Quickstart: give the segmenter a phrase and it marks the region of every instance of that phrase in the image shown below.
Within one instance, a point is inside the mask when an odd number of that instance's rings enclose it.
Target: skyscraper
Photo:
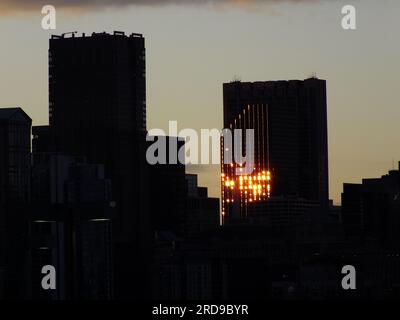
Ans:
[[[328,166],[326,81],[315,78],[311,78],[303,81],[297,80],[284,81],[248,82],[235,81],[230,83],[225,83],[223,87],[224,101],[224,128],[235,129],[254,129],[255,138],[254,151],[254,170],[252,174],[240,176],[235,175],[236,163],[222,165],[222,212],[225,217],[233,216],[242,217],[247,216],[247,204],[259,201],[265,201],[270,198],[279,196],[288,197],[296,197],[318,202],[325,207],[328,202]]]
[[[134,275],[143,279],[140,275],[141,257],[146,251],[147,212],[145,155],[146,115],[145,56],[145,41],[142,35],[138,34],[125,35],[122,31],[111,33],[93,33],[90,37],[83,34],[79,37],[72,33],[71,35],[51,36],[49,52],[49,117],[52,151],[77,156],[85,156],[88,162],[104,164],[105,178],[111,180],[112,190],[112,199],[115,204],[116,214],[113,220],[114,252],[116,270],[116,296],[129,296],[135,293],[129,280]]]
[[[30,165],[30,139],[32,119],[20,108],[1,108],[0,111],[0,270],[3,270],[2,275],[4,279],[4,297],[9,298],[23,297],[25,256],[24,251],[26,228],[26,211],[30,201],[31,166]]]

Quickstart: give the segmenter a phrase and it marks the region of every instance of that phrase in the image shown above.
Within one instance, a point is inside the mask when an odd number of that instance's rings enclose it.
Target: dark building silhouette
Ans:
[[[347,263],[353,263],[354,252],[345,246],[342,239],[335,233],[330,235],[325,228],[317,232],[309,228],[279,228],[255,225],[237,226],[229,225],[199,238],[185,239],[176,238],[169,234],[162,234],[157,242],[156,255],[158,263],[154,278],[156,288],[155,297],[162,300],[170,299],[175,300],[184,299],[205,300],[224,299],[238,300],[296,299],[322,299],[344,297],[340,284],[341,277],[340,268]]]
[[[346,183],[343,185],[341,218],[347,237],[356,238],[365,241],[377,240],[381,246],[385,248],[399,248],[400,238],[399,232],[400,228],[400,170],[391,170],[380,178],[368,179],[363,179],[361,184],[350,184]]]
[[[184,232],[185,206],[185,165],[178,162],[174,164],[170,163],[170,154],[172,152],[172,146],[176,146],[177,151],[184,145],[184,141],[178,137],[160,136],[152,137],[155,141],[155,143],[160,142],[165,143],[165,163],[159,163],[148,166],[149,174],[149,208],[152,233],[162,231],[169,231],[181,236]]]
[[[135,221],[142,210],[141,205],[143,201],[140,195],[141,143],[146,131],[145,49],[143,36],[136,34],[126,35],[116,32],[112,35],[105,33],[94,33],[90,36],[75,37],[51,36],[49,52],[49,119],[54,151],[70,154],[74,156],[86,156],[88,163],[104,163],[106,177],[111,179],[114,191],[114,198],[117,204],[118,218],[115,225],[119,230],[118,236],[124,239],[132,237]]]
[[[27,210],[30,202],[31,164],[30,166],[31,128],[32,119],[20,108],[1,108],[0,111],[0,264],[1,276],[0,291],[3,291],[4,298],[9,299],[21,298],[24,294],[23,289],[25,280],[25,246],[27,226]]]
[[[220,224],[220,203],[218,198],[212,198],[208,197],[208,188],[198,186],[197,175],[191,174],[186,174],[186,204],[185,227],[185,233],[186,237],[197,236],[205,232],[216,231]]]
[[[261,201],[256,201],[252,202],[247,205],[247,217],[239,220],[252,224],[262,224],[279,227],[296,226],[300,226],[305,223],[312,223],[313,219],[312,212],[320,208],[319,202],[296,197],[272,197],[267,200]]]
[[[104,164],[106,179],[110,179],[112,186],[112,198],[115,203],[115,214],[113,225],[116,292],[117,297],[142,298],[146,287],[141,281],[148,278],[144,275],[147,271],[146,264],[149,246],[145,152],[146,116],[145,55],[145,41],[141,34],[132,34],[128,36],[121,32],[114,32],[114,34],[94,33],[90,36],[75,37],[74,33],[70,36],[51,36],[49,52],[49,119],[52,151],[77,156],[85,156],[88,163],[99,163]],[[45,132],[38,134],[37,144],[45,138]],[[142,293],[131,288],[139,286],[143,288]]]
[[[185,165],[180,163],[174,164],[170,162],[177,157],[180,149],[184,146],[184,140],[174,137],[157,136],[149,138],[156,143],[165,144],[165,149],[159,152],[165,152],[165,156],[158,154],[159,159],[162,163],[149,165],[149,207],[152,235],[152,269],[151,278],[153,298],[172,299],[182,296],[183,282],[189,281],[196,282],[195,274],[196,270],[187,270],[181,265],[175,265],[175,261],[171,263],[168,248],[170,243],[180,243],[186,239],[195,237],[199,238],[202,234],[216,230],[219,226],[219,199],[208,198],[207,188],[198,187],[196,175],[185,174]],[[181,256],[177,259],[185,259],[185,256]],[[192,286],[190,284],[187,289],[191,290]]]
[[[303,81],[297,80],[284,81],[246,82],[237,81],[223,84],[224,100],[224,128],[235,129],[253,129],[255,134],[254,172],[250,175],[241,176],[235,175],[236,163],[222,165],[222,206],[225,219],[233,217],[244,218],[247,214],[247,204],[264,201],[271,197],[282,196],[298,197],[311,201],[316,201],[324,207],[328,207],[328,165],[327,120],[326,81],[314,78],[310,78]]]
[[[29,281],[27,287],[27,296],[36,299],[113,299],[113,277],[112,222],[114,204],[111,200],[111,184],[109,180],[104,178],[104,165],[87,164],[83,158],[64,155],[48,154],[47,161],[43,160],[38,167],[34,166],[33,181],[33,190],[37,189],[43,192],[50,191],[46,198],[42,195],[38,197],[34,193],[29,232]],[[41,268],[45,265],[51,265],[55,267],[57,272],[57,290],[44,291],[41,286]]]
[[[165,230],[157,232],[154,240],[152,281],[153,287],[153,298],[162,300],[191,299],[221,298],[223,275],[219,273],[222,266],[212,246],[207,240],[210,235],[216,235],[220,225],[219,216],[219,198],[209,198],[207,188],[198,186],[196,175],[187,174],[183,177],[186,181],[185,194],[183,198],[185,205],[185,210],[182,222],[182,230],[179,234],[171,230]]]
[[[29,203],[30,197],[30,139],[32,119],[20,108],[2,108],[0,111],[0,197],[0,203]]]
[[[399,234],[400,224],[400,170],[393,169],[379,178],[362,179],[362,183],[358,184],[352,183],[344,183],[342,197],[341,220],[348,245],[352,248],[357,270],[361,270],[361,284],[360,288],[363,295],[367,297],[380,298],[400,298],[400,238]]]
[[[42,126],[33,126],[32,129],[32,155],[35,156],[42,156],[43,154],[51,152],[51,141],[50,128],[47,124]]]

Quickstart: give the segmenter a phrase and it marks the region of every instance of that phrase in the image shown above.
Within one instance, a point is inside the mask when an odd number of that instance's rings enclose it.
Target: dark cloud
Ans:
[[[40,0],[0,0],[0,14],[4,14],[16,12],[23,12],[35,10],[40,10],[44,5],[49,4],[59,8],[64,8],[78,10],[95,9],[99,9],[111,7],[120,7],[133,5],[148,6],[179,5],[214,5],[243,7],[266,4],[286,2],[298,3],[305,2],[314,2],[319,0],[50,0],[46,1]]]

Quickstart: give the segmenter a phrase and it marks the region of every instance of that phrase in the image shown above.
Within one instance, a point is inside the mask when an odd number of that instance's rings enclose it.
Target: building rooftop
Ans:
[[[71,32],[67,32],[60,35],[53,35],[52,34],[51,39],[59,39],[72,38],[76,38],[95,37],[107,37],[114,36],[129,37],[122,31],[113,31],[113,34],[108,33],[106,32],[102,32],[98,33],[94,32],[90,35],[85,35],[87,34],[83,33],[79,36],[77,31],[73,31]],[[131,38],[143,38],[143,35],[138,33],[132,33],[128,36]]]
[[[312,81],[326,81],[326,80],[318,78],[317,76],[311,76],[313,77],[306,78],[302,80],[300,79],[279,80],[275,80],[257,81],[243,81],[235,79],[229,82],[224,83],[224,85],[240,84],[251,85],[258,85],[283,83],[287,84],[294,83],[300,83]]]
[[[31,121],[31,118],[24,112],[22,108],[18,107],[12,107],[10,108],[0,108],[0,119],[3,120],[7,120],[14,116],[15,114],[19,113],[23,115],[26,118]]]

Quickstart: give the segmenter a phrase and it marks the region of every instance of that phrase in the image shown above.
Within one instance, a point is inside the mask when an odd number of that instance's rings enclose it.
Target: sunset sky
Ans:
[[[30,0],[17,1],[0,0],[0,107],[20,106],[30,115],[34,125],[48,124],[47,52],[49,36],[75,30],[88,33],[119,30],[128,33],[142,33],[146,39],[147,73],[147,127],[167,129],[169,120],[177,120],[180,128],[222,128],[222,84],[238,77],[243,81],[254,81],[304,79],[316,73],[318,77],[327,80],[330,184],[330,197],[339,202],[343,182],[360,182],[362,178],[381,176],[400,161],[400,107],[399,102],[400,76],[400,0],[326,1],[308,0],[298,1],[239,1],[219,0],[209,1],[160,0],[116,1],[66,1],[58,0],[46,2]],[[210,195],[219,197],[219,168],[210,166],[188,168],[191,173],[200,173],[200,184],[210,187]],[[57,29],[48,31],[41,29],[41,7],[46,4],[53,4],[57,10]],[[341,7],[347,4],[355,5],[357,12],[357,30],[343,30],[341,26]]]

